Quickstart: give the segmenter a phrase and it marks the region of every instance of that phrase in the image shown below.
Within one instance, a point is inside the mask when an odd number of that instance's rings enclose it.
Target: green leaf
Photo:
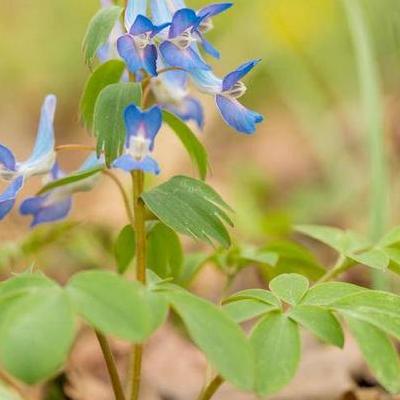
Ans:
[[[80,103],[80,110],[81,118],[85,126],[92,129],[95,107],[96,101],[101,91],[109,85],[117,83],[121,80],[125,67],[124,61],[116,60],[110,60],[99,66],[91,75],[86,83]]]
[[[156,223],[149,233],[148,236],[148,255],[147,260],[148,268],[152,270],[160,277],[164,279],[170,277],[177,279],[181,274],[183,263],[183,250],[178,236],[172,229],[161,223]]]
[[[44,289],[53,288],[55,284],[49,279],[40,273],[33,273],[27,272],[16,276],[16,277],[6,280],[0,283],[0,301],[3,299],[7,299],[16,295],[23,294],[34,291],[38,291]]]
[[[379,247],[391,247],[399,244],[400,242],[400,227],[397,227],[393,229],[381,239],[379,243]]]
[[[3,400],[23,400],[17,391],[16,391],[11,388],[4,385],[0,382],[0,399]]]
[[[126,108],[133,103],[137,105],[140,103],[141,93],[141,88],[139,84],[133,83],[118,83],[109,85],[100,92],[95,105],[93,124],[94,135],[98,138],[97,147],[98,156],[104,151],[107,166],[110,166],[112,162],[116,158],[121,155],[125,141],[126,131],[123,115]]]
[[[298,305],[289,312],[289,317],[309,330],[322,340],[329,344],[342,348],[344,344],[344,336],[342,328],[340,324],[333,314],[329,311],[317,306]]]
[[[298,274],[282,274],[272,280],[269,285],[272,292],[279,298],[285,302],[292,305],[298,304],[309,288],[309,284],[308,280],[304,277]]]
[[[67,289],[76,310],[88,323],[105,334],[110,334],[136,343],[145,341],[163,320],[167,311],[167,305],[159,296],[148,291],[138,282],[126,280],[120,276],[112,273],[101,271],[90,271],[76,274],[68,284]],[[155,301],[153,296],[157,296]]]
[[[363,291],[340,299],[331,304],[331,307],[346,316],[349,316],[367,322],[388,333],[400,339],[400,297],[390,293],[368,290]]]
[[[135,255],[135,245],[136,241],[135,237],[135,233],[131,225],[126,225],[119,234],[114,247],[114,254],[116,261],[118,271],[121,275],[126,271],[133,259]]]
[[[325,226],[309,225],[298,225],[295,230],[321,242],[334,249],[338,252],[345,255],[359,251],[369,246],[369,242],[354,233],[350,231],[344,231],[340,229]]]
[[[57,188],[77,183],[87,179],[103,171],[105,167],[100,165],[95,167],[76,172],[65,177],[51,182],[44,186],[38,193],[39,196],[46,193]]]
[[[118,6],[112,6],[100,10],[90,21],[86,34],[83,41],[82,48],[84,55],[84,59],[87,64],[91,66],[98,50],[99,50],[102,45],[106,43],[114,27],[122,12],[123,8]]]
[[[400,392],[400,365],[398,355],[394,346],[385,333],[376,327],[368,323],[346,316],[347,321],[351,332],[356,340],[362,353],[371,369],[381,384],[391,393],[396,394]]]
[[[181,286],[186,287],[192,282],[200,271],[202,267],[206,264],[210,257],[201,252],[197,253],[193,253],[185,256],[184,260],[183,269],[180,277],[179,278],[178,282]]]
[[[187,329],[189,334],[198,347],[203,351],[210,362],[222,377],[240,389],[249,390],[253,389],[254,367],[253,355],[249,344],[244,334],[238,326],[222,311],[212,304],[185,291],[181,290],[167,292],[166,295],[172,306],[183,321]]]
[[[357,262],[375,269],[381,270],[385,270],[389,267],[390,260],[389,256],[382,250],[378,249],[372,249],[365,252],[356,255],[352,255],[350,258]]]
[[[68,298],[62,289],[53,284],[53,286],[26,293],[9,302],[6,308],[2,310],[0,321],[0,360],[6,370],[12,375],[28,384],[34,384],[46,379],[55,374],[65,361],[74,338],[74,321],[72,309]]]
[[[182,176],[177,176],[163,184],[143,194],[142,197],[147,207],[166,225],[175,231],[209,243],[213,240],[218,242],[223,246],[228,247],[231,243],[229,235],[225,227],[223,222],[231,225],[233,224],[224,210],[230,210],[230,208],[214,190],[203,182],[190,178]]]
[[[266,303],[254,300],[240,300],[236,301],[230,302],[224,304],[223,308],[226,314],[230,316],[233,320],[239,323],[261,316],[269,312],[277,309],[277,307]]]
[[[352,284],[339,282],[330,282],[328,283],[324,283],[318,284],[314,286],[308,291],[303,299],[302,298],[301,304],[307,305],[328,306],[337,301],[341,299],[361,292],[366,291],[366,289]]]
[[[243,261],[247,262],[251,262],[261,264],[266,264],[271,266],[275,266],[279,259],[279,254],[265,249],[260,249],[249,247],[242,249],[240,256]]]
[[[300,356],[300,341],[299,330],[297,324],[286,316],[277,312],[269,314],[257,324],[252,333],[250,338],[256,357],[256,392],[260,395],[265,396],[277,392],[289,383],[295,375],[298,367]]]
[[[236,293],[232,295],[223,301],[225,304],[228,303],[243,300],[251,300],[261,302],[266,304],[271,305],[279,309],[281,306],[279,299],[275,297],[272,293],[266,290],[260,289],[247,289]]]
[[[203,180],[206,178],[208,170],[208,157],[207,152],[205,148],[185,122],[173,114],[167,111],[163,111],[163,119],[170,127],[180,140],[187,151],[192,160],[193,164],[195,164],[198,170],[200,178]]]

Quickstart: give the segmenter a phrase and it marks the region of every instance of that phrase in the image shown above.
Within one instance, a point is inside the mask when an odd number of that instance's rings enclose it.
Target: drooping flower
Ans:
[[[255,60],[244,64],[234,71],[230,73],[223,79],[218,78],[210,71],[195,70],[190,73],[191,77],[196,85],[204,92],[215,96],[217,105],[223,118],[227,124],[242,133],[249,134],[254,133],[256,129],[256,124],[261,123],[264,118],[258,113],[250,110],[243,106],[237,99],[244,95],[247,89],[245,84],[240,80],[246,75],[256,66],[259,60]]]
[[[56,106],[56,96],[50,95],[45,98],[42,108],[36,142],[31,156],[25,162],[17,162],[15,157],[11,150],[0,144],[0,178],[11,182],[4,192],[0,196],[0,219],[2,219],[13,209],[17,195],[22,188],[26,179],[36,175],[43,175],[48,173],[54,165],[56,156],[55,149],[54,129],[53,125]]]
[[[125,154],[115,160],[112,167],[129,172],[136,170],[152,173],[156,175],[160,173],[160,168],[157,162],[151,156],[154,146],[156,136],[160,129],[162,124],[162,114],[160,108],[155,106],[147,111],[143,111],[132,104],[125,109],[124,117],[126,129],[126,137]]]
[[[20,206],[20,213],[23,215],[32,215],[33,219],[31,225],[33,227],[40,224],[58,221],[67,217],[71,210],[72,206],[72,197],[74,193],[89,191],[94,187],[99,177],[98,175],[93,175],[85,179],[56,188],[45,194],[26,199]],[[91,169],[100,163],[94,152],[88,157],[79,170],[81,172]],[[48,181],[53,181],[62,178],[64,174],[59,167],[58,163],[55,163],[49,174]]]
[[[195,121],[198,127],[202,130],[204,123],[204,114],[202,106],[198,100],[189,94],[188,83],[188,75],[185,71],[167,71],[151,81],[151,87],[158,104],[163,108],[175,114],[182,119],[186,121]]]
[[[125,61],[128,69],[130,72],[137,75],[139,81],[143,72],[147,72],[151,76],[157,76],[157,58],[158,56],[157,49],[154,43],[154,37],[170,24],[165,24],[158,26],[153,25],[150,19],[143,15],[138,15],[135,20],[128,33],[120,37],[117,42],[117,46],[119,54]]]

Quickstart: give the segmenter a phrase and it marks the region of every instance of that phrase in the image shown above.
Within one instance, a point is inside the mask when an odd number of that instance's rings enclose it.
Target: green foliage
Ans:
[[[168,124],[173,131],[177,136],[184,146],[192,160],[193,164],[197,167],[200,178],[203,180],[206,178],[208,170],[208,157],[207,152],[205,148],[192,131],[187,124],[173,114],[167,111],[163,111],[163,118],[164,122]]]
[[[154,214],[166,225],[175,231],[209,243],[214,240],[218,242],[223,246],[228,247],[231,243],[229,235],[225,227],[223,222],[232,225],[232,222],[224,210],[230,210],[229,206],[222,199],[211,187],[198,180],[182,176],[177,176],[163,184],[143,194],[142,198],[149,210]]]
[[[253,387],[254,362],[252,352],[248,342],[238,326],[224,313],[212,304],[189,293],[181,290],[169,290],[165,294],[174,309],[184,322],[189,334],[198,347],[203,351],[210,362],[222,377],[239,388],[250,391]]]
[[[39,275],[25,274],[7,281],[1,285],[0,300],[1,311],[0,328],[0,360],[5,369],[12,375],[29,384],[33,384],[44,380],[55,374],[65,361],[74,337],[74,322],[73,313],[68,298],[62,289],[47,279]]]
[[[114,255],[116,260],[117,268],[118,272],[122,274],[125,272],[131,263],[135,255],[135,245],[136,241],[135,237],[135,233],[131,225],[126,225],[119,234],[114,247]]]
[[[245,300],[240,300],[229,302],[224,305],[224,309],[225,313],[231,317],[235,322],[240,323],[259,317],[277,309],[275,306],[259,301],[255,300],[251,300],[243,299]]]
[[[97,99],[102,90],[109,85],[117,83],[120,81],[125,70],[125,64],[119,60],[110,60],[96,68],[87,81],[84,89],[80,103],[80,110],[81,118],[85,126],[91,129],[93,124],[94,112]]]
[[[149,232],[148,237],[148,249],[147,260],[148,268],[154,271],[160,278],[171,278],[178,279],[181,274],[183,265],[183,250],[178,235],[171,229],[161,223],[156,223]]]
[[[118,6],[112,6],[99,10],[97,13],[90,21],[86,34],[83,41],[82,48],[84,56],[84,59],[88,66],[91,67],[97,52],[107,41],[115,24],[121,15],[123,8]]]
[[[80,182],[94,176],[104,170],[104,166],[100,165],[92,168],[77,172],[69,175],[63,178],[50,182],[43,187],[38,194],[44,194],[54,189]]]
[[[126,131],[123,115],[126,108],[133,103],[137,105],[140,103],[141,95],[141,88],[139,84],[133,83],[115,83],[107,86],[101,91],[97,99],[95,106],[93,122],[93,129],[94,133],[97,138],[97,151],[99,156],[103,151],[104,153],[107,166],[110,166],[112,162],[116,158],[121,155],[125,141]]]
[[[0,382],[0,399],[5,400],[23,400],[17,392],[11,388],[8,387],[4,385]]]
[[[300,302],[300,301],[307,291],[309,286],[308,280],[304,277],[298,274],[282,274],[275,278],[270,282],[270,288],[273,293],[279,298],[283,301],[289,304],[294,305]]]
[[[167,305],[159,295],[149,292],[139,282],[130,282],[118,275],[101,271],[90,271],[76,274],[68,284],[67,289],[76,311],[91,325],[105,334],[110,334],[134,342],[144,342],[164,320],[167,312]]]
[[[295,374],[300,360],[300,337],[297,324],[287,317],[279,312],[274,312],[269,314],[258,323],[251,334],[251,342],[256,358],[256,378],[255,389],[258,394],[264,396],[272,394],[278,391],[288,384]]]

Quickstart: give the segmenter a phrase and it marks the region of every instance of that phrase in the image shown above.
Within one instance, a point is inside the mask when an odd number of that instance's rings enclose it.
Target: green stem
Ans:
[[[107,368],[111,381],[115,397],[116,400],[125,400],[125,396],[119,376],[114,358],[109,344],[105,336],[100,333],[101,332],[96,331],[96,335],[102,351],[106,364]]]
[[[217,375],[204,389],[201,393],[198,398],[198,400],[210,400],[222,385],[224,383],[224,379],[221,376]]]
[[[328,271],[319,279],[317,283],[322,283],[330,281],[337,277],[349,269],[354,263],[343,255],[340,255],[334,267]]]
[[[370,185],[370,218],[369,227],[371,241],[376,242],[384,234],[388,220],[389,201],[389,183],[384,142],[384,113],[379,72],[371,40],[366,22],[366,18],[359,0],[343,0],[347,16],[355,52],[362,99],[369,151],[371,180]],[[373,277],[375,288],[387,289],[388,283],[388,275],[377,270]]]
[[[132,174],[134,213],[134,224],[136,236],[136,279],[140,282],[144,284],[146,283],[146,231],[145,226],[146,212],[144,203],[140,197],[144,188],[144,173],[141,171],[133,171]],[[143,351],[143,345],[137,343],[133,348],[133,355],[132,359],[133,363],[132,367],[131,390],[131,400],[136,400],[139,398],[141,379],[141,375]]]

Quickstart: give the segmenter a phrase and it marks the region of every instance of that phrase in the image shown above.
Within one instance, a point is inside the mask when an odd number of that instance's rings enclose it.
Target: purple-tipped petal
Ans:
[[[0,220],[2,220],[12,209],[15,203],[16,198],[24,183],[24,177],[20,176],[14,180],[0,196]]]
[[[165,108],[172,112],[185,121],[195,121],[200,130],[204,125],[204,113],[203,108],[200,102],[196,99],[188,95],[180,105],[167,104]]]
[[[199,55],[190,47],[182,50],[172,43],[168,41],[164,41],[160,46],[160,51],[165,62],[168,66],[173,67],[178,67],[183,69],[187,71],[198,70],[196,69],[207,70],[211,70],[211,67],[204,62]]]
[[[196,27],[199,23],[199,19],[196,14],[194,10],[186,8],[179,10],[174,14],[170,28],[169,33],[169,38],[171,39],[176,37],[180,35],[187,30],[191,28]]]
[[[67,217],[71,209],[72,205],[72,199],[73,198],[69,197],[60,201],[52,201],[51,198],[51,193],[44,196],[39,196],[27,199],[21,204],[20,209],[20,213],[23,215],[33,215],[33,220],[30,227],[33,227],[40,224],[53,222],[61,220]]]
[[[146,15],[147,9],[147,0],[128,0],[127,6],[125,12],[125,26],[127,30],[128,32],[134,23],[138,15]]]
[[[230,73],[224,78],[223,83],[223,91],[226,91],[230,89],[239,81],[253,69],[260,61],[261,60],[254,60],[243,64],[234,71]]]
[[[199,10],[197,14],[200,17],[205,17],[210,18],[217,15],[222,13],[227,10],[233,6],[233,3],[216,3],[207,6]]]
[[[150,19],[143,15],[138,15],[129,32],[132,35],[138,35],[143,34],[149,32],[153,32],[154,28],[155,28],[153,24]]]
[[[140,161],[136,160],[130,155],[127,154],[120,157],[114,161],[113,166],[115,168],[117,168],[127,172],[130,172],[136,170],[140,170],[147,173],[151,173],[157,175],[160,173],[160,168],[157,162],[152,158],[148,156],[141,160]]]
[[[134,40],[130,35],[127,34],[120,37],[117,42],[117,46],[118,52],[121,57],[125,62],[129,71],[134,74],[142,68],[142,60],[138,51],[135,45]]]
[[[220,95],[217,95],[216,98],[217,105],[220,111],[223,118],[227,124],[239,132],[247,134],[251,134],[255,132],[256,128],[256,124],[262,122],[264,118],[259,114],[255,112],[248,109],[238,102],[236,99]]]
[[[6,147],[0,144],[0,165],[4,166],[6,170],[12,171],[16,171],[16,162],[15,157],[11,151]]]
[[[154,142],[155,138],[161,127],[162,123],[162,114],[160,108],[156,106],[147,111],[143,113],[143,121],[144,127],[146,134],[146,138],[150,139],[151,142],[150,147],[151,152],[154,147]]]

